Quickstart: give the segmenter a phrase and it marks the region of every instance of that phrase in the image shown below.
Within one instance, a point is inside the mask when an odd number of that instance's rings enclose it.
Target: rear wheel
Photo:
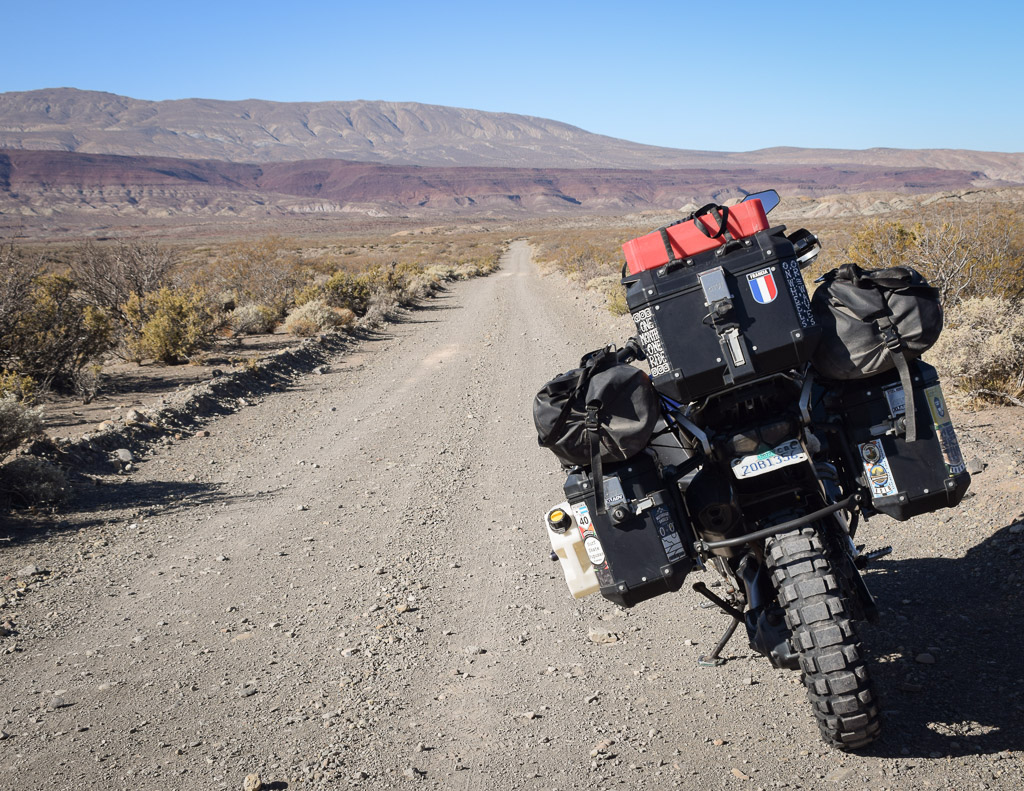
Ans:
[[[766,543],[766,560],[788,626],[792,632],[792,646],[799,656],[803,679],[822,737],[826,743],[844,750],[860,748],[872,742],[880,731],[879,713],[860,644],[836,573],[815,530],[806,528],[769,539]]]

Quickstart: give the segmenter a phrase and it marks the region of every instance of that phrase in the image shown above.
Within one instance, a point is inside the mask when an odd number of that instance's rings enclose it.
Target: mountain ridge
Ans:
[[[111,93],[61,88],[0,94],[0,148],[137,156],[162,156],[242,162],[277,162],[313,159],[342,159],[390,164],[448,167],[473,166],[532,168],[609,168],[633,170],[780,165],[857,165],[902,168],[918,167],[978,171],[982,180],[1024,183],[1024,153],[982,152],[959,149],[812,149],[776,147],[747,152],[700,151],[651,146],[592,133],[563,122],[538,117],[409,102],[369,100],[322,102],[278,102],[256,99],[226,101],[209,99],[142,100]]]

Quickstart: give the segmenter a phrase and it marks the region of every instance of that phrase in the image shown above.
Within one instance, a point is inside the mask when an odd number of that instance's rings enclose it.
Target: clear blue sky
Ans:
[[[461,2],[301,2],[220,0],[157,2],[6,0],[2,15],[4,32],[0,92],[67,86],[154,100],[189,97],[297,101],[374,99],[440,104],[553,118],[602,134],[663,146],[738,151],[771,146],[945,148],[1024,152],[1024,4],[1020,0],[990,1],[749,2],[745,0],[570,2],[522,0]]]

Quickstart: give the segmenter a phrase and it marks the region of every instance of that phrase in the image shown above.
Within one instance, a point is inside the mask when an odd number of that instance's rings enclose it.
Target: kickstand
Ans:
[[[740,619],[733,617],[731,622],[727,629],[710,654],[698,657],[698,665],[704,667],[715,667],[723,665],[727,660],[719,656],[720,653],[731,638],[740,622]]]
[[[693,590],[706,598],[724,612],[732,617],[732,621],[710,654],[698,657],[698,665],[705,667],[716,667],[724,664],[727,660],[718,656],[731,638],[740,622],[744,619],[743,613],[731,604],[708,590],[704,582],[699,582],[693,585]]]

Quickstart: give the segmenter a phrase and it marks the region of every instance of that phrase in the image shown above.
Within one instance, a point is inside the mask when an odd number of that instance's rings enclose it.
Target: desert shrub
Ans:
[[[228,315],[227,320],[232,331],[237,335],[251,335],[268,333],[272,332],[278,321],[279,317],[274,309],[265,305],[250,303],[236,308]]]
[[[43,274],[36,277],[8,334],[0,340],[0,365],[23,376],[29,376],[41,386],[59,389],[71,389],[76,373],[108,350],[113,342],[113,324],[103,311],[85,302],[74,281],[66,275]]]
[[[369,327],[379,326],[390,320],[398,310],[400,306],[398,295],[394,292],[378,290],[371,297],[366,311],[362,318],[362,324]]]
[[[24,376],[13,371],[3,370],[0,374],[0,396],[12,395],[20,401],[27,404],[32,402],[36,397],[38,390],[37,384],[31,376]]]
[[[112,246],[101,246],[91,241],[76,247],[71,263],[71,269],[78,287],[86,294],[93,305],[102,309],[117,322],[119,328],[126,334],[140,334],[148,315],[128,312],[125,307],[134,296],[136,305],[141,304],[145,296],[167,285],[170,274],[176,263],[172,253],[151,242],[135,240],[121,241]]]
[[[324,300],[315,299],[307,302],[294,310],[287,318],[284,325],[286,331],[296,336],[307,337],[322,332],[347,326],[353,322],[355,317],[352,311],[342,308],[331,308]]]
[[[0,395],[0,459],[24,441],[39,433],[41,429],[41,407],[29,408],[12,394]]]
[[[371,278],[365,274],[355,274],[342,270],[333,274],[323,286],[323,299],[329,306],[351,310],[355,315],[360,316],[364,315],[367,309],[371,294]]]
[[[981,391],[990,391],[981,395],[1004,394],[1017,399],[1024,393],[1024,306],[1004,297],[990,296],[964,299],[954,310],[947,312],[945,329],[929,356],[946,380],[959,389],[969,394],[977,394]]]
[[[0,339],[8,337],[13,331],[19,321],[35,282],[42,269],[41,262],[28,260],[12,245],[0,247]]]
[[[19,456],[0,468],[0,498],[12,505],[26,507],[32,506],[53,505],[66,499],[69,488],[67,479],[63,471],[54,464],[33,456]]]
[[[227,247],[212,265],[207,275],[218,288],[236,293],[239,298],[239,303],[248,302],[267,305],[277,312],[278,318],[284,315],[290,303],[293,290],[301,279],[297,259],[285,240],[275,236],[269,236],[255,241],[238,243]]]
[[[140,362],[148,357],[169,364],[187,361],[200,351],[210,347],[215,339],[215,333],[223,324],[222,315],[211,302],[203,288],[193,287],[178,290],[166,287],[139,298],[133,295],[124,308],[130,317],[146,316],[139,331],[125,339],[125,345],[130,359]]]
[[[1008,211],[992,210],[967,214],[960,210],[950,210],[909,226],[897,221],[871,221],[855,234],[846,252],[849,260],[866,268],[885,268],[902,265],[912,266],[922,273],[939,291],[944,305],[952,306],[965,299],[978,296],[1020,296],[1024,291],[1024,246],[1021,238],[1024,233],[1024,224],[1018,216]]]

